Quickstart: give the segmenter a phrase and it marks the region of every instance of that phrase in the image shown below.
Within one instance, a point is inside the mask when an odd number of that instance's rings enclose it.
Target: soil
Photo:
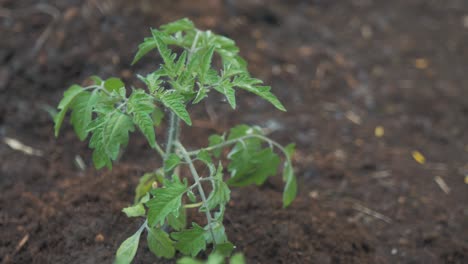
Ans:
[[[208,104],[193,106],[193,128],[184,127],[183,141],[191,147],[204,146],[208,135],[240,123],[257,124],[272,129],[271,137],[282,143],[296,142],[298,151],[294,159],[299,183],[299,196],[290,208],[283,209],[281,203],[282,184],[279,177],[270,179],[265,186],[234,189],[226,217],[226,227],[229,237],[246,256],[249,263],[468,263],[468,185],[465,181],[468,174],[468,77],[468,2],[463,0],[327,1],[323,0],[257,1],[211,0],[202,2],[185,0],[158,1],[88,0],[35,1],[29,0],[0,0],[0,204],[0,262],[7,263],[110,263],[119,244],[136,230],[141,223],[125,217],[120,210],[131,203],[138,177],[161,164],[140,135],[133,136],[129,147],[113,170],[93,170],[86,142],[80,142],[67,125],[59,138],[54,138],[51,118],[46,110],[56,105],[66,87],[74,83],[81,83],[91,75],[122,77],[130,85],[139,85],[133,74],[149,72],[159,59],[155,54],[130,68],[130,63],[139,43],[151,28],[182,17],[189,17],[201,28],[210,29],[235,39],[248,62],[252,74],[266,81],[288,109],[287,113],[278,113],[269,104],[246,93],[239,93],[239,109],[234,112],[216,96],[210,97]],[[7,138],[13,138],[42,152],[42,156],[28,155],[3,144]],[[142,243],[134,263],[153,263],[157,261]],[[88,167],[81,171],[74,160],[80,156]],[[421,153],[426,160],[412,158],[415,150]],[[158,138],[163,139],[164,125],[158,131]]]

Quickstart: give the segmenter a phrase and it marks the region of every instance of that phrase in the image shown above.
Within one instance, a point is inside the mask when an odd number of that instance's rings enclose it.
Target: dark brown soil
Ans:
[[[208,134],[225,130],[238,123],[258,124],[273,129],[272,137],[283,143],[296,142],[298,147],[295,163],[300,185],[299,196],[290,208],[281,209],[281,180],[273,178],[262,188],[235,189],[227,214],[226,225],[230,238],[247,257],[250,263],[468,263],[468,185],[463,181],[468,173],[468,18],[468,2],[464,0],[381,0],[328,1],[324,0],[257,1],[213,0],[205,1],[173,0],[169,1],[77,0],[45,1],[19,0],[0,0],[0,262],[9,263],[111,263],[118,245],[142,223],[124,217],[121,208],[130,204],[139,175],[160,165],[141,137],[135,136],[122,158],[112,171],[79,170],[74,161],[77,154],[91,167],[90,154],[85,142],[80,142],[68,126],[58,139],[53,138],[52,123],[45,107],[56,105],[66,87],[91,75],[120,76],[129,84],[137,84],[133,74],[147,72],[156,66],[157,56],[146,59],[132,68],[130,63],[137,46],[151,27],[183,17],[192,18],[198,26],[224,34],[236,40],[249,63],[252,73],[270,84],[288,109],[288,113],[277,113],[269,104],[241,92],[239,111],[233,112],[216,97],[210,98],[209,104],[193,107],[194,127],[184,127],[183,140],[192,147],[204,146]],[[3,143],[6,137],[15,139],[44,152],[42,157],[28,155],[12,149]],[[142,245],[134,263],[155,263],[152,254]],[[412,151],[420,151],[427,158],[424,164],[415,162]],[[450,189],[446,194],[435,180],[439,176]],[[376,126],[383,126],[385,134],[380,138],[374,135]],[[163,140],[164,127],[157,132]]]

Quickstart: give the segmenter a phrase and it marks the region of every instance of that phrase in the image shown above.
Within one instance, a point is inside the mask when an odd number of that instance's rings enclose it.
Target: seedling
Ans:
[[[242,89],[260,96],[279,110],[286,111],[281,103],[259,79],[252,78],[247,69],[245,60],[239,56],[239,49],[231,39],[206,31],[197,30],[189,19],[182,19],[151,30],[152,36],[145,39],[139,46],[133,64],[152,50],[157,50],[163,62],[157,70],[139,78],[146,87],[127,90],[123,82],[117,78],[102,79],[98,77],[92,77],[93,84],[89,86],[72,85],[65,93],[58,106],[59,113],[54,117],[56,137],[67,112],[71,110],[71,122],[80,140],[86,140],[90,134],[89,146],[93,151],[92,159],[96,168],[112,167],[122,149],[128,144],[129,134],[138,128],[163,162],[163,167],[145,174],[137,187],[134,204],[122,210],[129,217],[140,217],[145,219],[140,228],[131,236],[123,242],[117,251],[115,263],[130,263],[136,254],[141,234],[146,230],[148,247],[157,257],[174,258],[177,251],[185,255],[195,257],[209,246],[214,255],[230,256],[234,246],[227,238],[223,224],[223,218],[226,206],[230,199],[230,187],[239,187],[253,184],[261,185],[271,176],[276,175],[281,162],[277,152],[285,156],[282,167],[284,184],[283,204],[286,208],[296,196],[297,186],[291,163],[294,147],[293,143],[285,147],[265,136],[260,127],[243,125],[236,126],[224,135],[213,135],[209,137],[209,146],[195,150],[188,150],[179,139],[181,120],[189,126],[193,124],[186,106],[201,102],[213,91],[223,94],[232,108],[236,108],[236,89]],[[168,131],[164,148],[156,141],[155,132],[165,114],[169,114]],[[207,219],[200,223],[193,223],[187,228],[185,210],[197,210]],[[186,166],[191,175],[181,175],[181,166]],[[208,173],[200,174],[199,166],[206,166]],[[213,66],[216,62],[221,65],[219,69]],[[228,166],[225,170],[222,161]]]

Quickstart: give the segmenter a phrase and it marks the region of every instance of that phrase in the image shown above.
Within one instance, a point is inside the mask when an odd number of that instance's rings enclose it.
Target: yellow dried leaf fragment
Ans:
[[[385,131],[384,128],[385,127],[379,126],[376,127],[374,132],[375,136],[380,138],[380,137],[384,136]]]
[[[413,150],[412,155],[415,161],[421,164],[425,164],[426,159],[425,158],[423,154],[422,154],[418,151],[414,151]]]

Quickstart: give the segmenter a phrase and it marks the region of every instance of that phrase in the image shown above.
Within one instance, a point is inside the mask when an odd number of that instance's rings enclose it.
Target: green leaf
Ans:
[[[153,94],[157,92],[162,88],[161,85],[163,82],[164,81],[159,78],[162,76],[160,71],[159,70],[149,74],[145,77],[141,76],[142,75],[137,75],[138,78],[147,85],[149,91]]]
[[[179,210],[179,212],[177,216],[174,214],[169,214],[167,218],[168,224],[175,230],[179,231],[185,228],[187,223],[187,219],[186,212],[185,208],[181,206]]]
[[[111,160],[116,160],[119,153],[120,147],[121,145],[125,146],[128,142],[129,137],[128,133],[134,131],[133,123],[130,117],[117,110],[111,112],[106,114],[101,114],[89,124],[88,131],[92,131],[92,136],[89,144],[90,148],[94,149],[93,156],[93,161],[97,169],[107,166],[111,169],[112,165]]]
[[[230,260],[230,264],[245,264],[246,262],[245,258],[242,253],[238,253],[234,255],[233,255]]]
[[[172,52],[167,46],[163,40],[162,35],[165,33],[156,30],[152,30],[154,40],[156,41],[157,46],[159,53],[162,58],[164,62],[164,67],[166,71],[169,76],[175,77],[175,70],[174,61],[177,55],[172,53]]]
[[[213,189],[210,194],[207,200],[207,206],[209,210],[211,210],[220,205],[225,205],[230,199],[230,190],[228,186],[223,180],[223,168],[221,164],[222,163],[219,163],[216,175],[214,177]]]
[[[165,33],[170,34],[172,34],[181,31],[195,30],[195,27],[192,21],[187,18],[183,18],[183,19],[178,20],[161,26],[161,28]]]
[[[63,120],[68,109],[72,103],[76,98],[76,97],[84,91],[82,87],[78,85],[72,85],[71,87],[64,92],[64,96],[60,102],[58,106],[59,111],[54,118],[55,125],[54,130],[55,128],[55,136],[57,137],[59,133],[60,128],[63,122]]]
[[[154,123],[149,114],[145,114],[140,112],[137,112],[133,114],[133,123],[138,126],[138,127],[142,133],[143,133],[149,144],[152,148],[155,148],[156,146],[155,134],[154,127]]]
[[[144,216],[146,213],[146,211],[143,205],[141,204],[137,204],[132,206],[122,209],[122,210],[127,216],[128,217],[135,217]]]
[[[152,113],[151,115],[152,115],[153,124],[156,126],[159,126],[161,124],[162,120],[164,117],[164,112],[158,107],[156,107]]]
[[[201,83],[205,84],[207,76],[211,67],[211,63],[213,55],[215,48],[216,47],[212,46],[208,48],[201,58],[200,63],[199,76]]]
[[[188,191],[187,194],[187,196],[192,203],[195,203],[197,200],[195,195],[192,191]]]
[[[157,48],[157,43],[155,39],[151,38],[145,38],[143,43],[142,43],[138,46],[138,50],[131,64],[132,65],[133,65],[137,62],[145,55],[152,50],[156,48]]]
[[[180,94],[175,92],[168,92],[170,91],[163,93],[160,98],[161,102],[167,107],[172,110],[175,114],[189,125],[192,125],[192,123],[188,112],[187,112],[185,104],[183,95]]]
[[[112,164],[111,160],[107,154],[104,143],[104,127],[109,118],[105,114],[100,115],[89,124],[88,130],[92,132],[91,138],[89,142],[89,147],[94,149],[92,157],[94,165],[98,169],[103,168],[101,167],[107,166],[108,168],[112,168]]]
[[[174,69],[177,76],[179,76],[182,72],[184,70],[187,57],[187,52],[185,49],[182,54],[179,57]]]
[[[235,91],[232,87],[230,82],[224,82],[219,85],[215,86],[214,85],[214,89],[219,92],[225,95],[227,100],[232,108],[234,109],[236,108],[236,104]]]
[[[204,235],[205,235],[205,230],[201,227],[194,223],[193,224],[193,228],[185,230],[178,232],[171,233],[171,237],[176,240],[175,247],[181,252],[186,255],[190,255],[193,257],[197,255],[201,251],[206,249],[206,243]]]
[[[283,207],[285,208],[289,206],[296,197],[297,193],[297,181],[295,176],[293,175],[289,177],[286,183],[283,194]]]
[[[164,188],[158,188],[152,191],[154,198],[153,198],[145,204],[149,208],[148,213],[148,224],[152,227],[158,224],[162,224],[167,216],[172,213],[176,216],[178,216],[181,205],[181,200],[182,196],[187,190],[187,186],[177,181],[172,182],[168,182]]]
[[[132,118],[133,122],[140,130],[144,135],[152,148],[155,148],[156,143],[155,138],[154,123],[151,116],[155,108],[153,101],[153,97],[142,90],[134,90],[131,95],[128,101],[127,111],[132,114]]]
[[[89,132],[87,128],[91,122],[93,110],[100,95],[99,94],[98,90],[94,90],[92,93],[85,91],[76,96],[75,100],[72,102],[71,107],[72,108],[71,121],[74,127],[74,129],[80,140],[84,140],[87,136]]]
[[[198,91],[194,100],[193,99],[193,104],[196,104],[203,100],[203,99],[207,97],[207,88],[203,87],[200,87]]]
[[[140,176],[139,182],[136,188],[135,189],[135,198],[134,202],[135,204],[141,201],[139,200],[144,196],[151,190],[153,182],[158,180],[157,179],[158,177],[157,173],[153,172],[151,173],[145,173],[141,178]]]
[[[91,76],[90,78],[94,83],[96,85],[100,86],[103,82],[103,81],[99,76],[95,75]]]
[[[282,104],[275,95],[270,92],[271,88],[270,86],[257,86],[256,89],[256,91],[250,91],[258,95],[272,104],[278,109],[282,111],[286,111],[285,107]]]
[[[165,158],[164,165],[164,169],[166,172],[170,172],[171,171],[180,164],[181,159],[180,158],[177,154],[173,153],[172,152],[166,160]]]
[[[201,161],[209,168],[210,172],[210,177],[212,174],[213,176],[216,171],[215,165],[214,165],[210,154],[205,150],[200,150],[197,155],[197,159]]]
[[[290,205],[295,198],[297,194],[297,182],[291,162],[295,149],[295,145],[293,144],[289,144],[283,149],[285,149],[286,159],[284,166],[283,173],[283,178],[286,183],[283,193],[283,207],[286,207]]]
[[[257,84],[259,84],[263,83],[262,81],[254,78],[251,78],[245,75],[242,75],[235,77],[233,81],[233,85],[242,89],[246,90],[259,96],[266,100],[272,104],[278,109],[282,111],[286,111],[285,107],[282,104],[277,98],[275,95],[270,92],[271,88],[272,87],[266,86],[257,86]]]
[[[209,147],[211,147],[220,144],[224,142],[224,138],[222,136],[214,134],[214,135],[209,136],[208,141],[209,139]],[[219,158],[221,154],[222,150],[222,148],[218,148],[212,151],[214,156],[217,158]]]
[[[134,128],[132,120],[130,117],[119,111],[115,111],[114,113],[109,116],[104,126],[103,137],[103,141],[106,154],[113,160],[117,159],[120,149],[121,145],[126,145],[129,139],[129,132],[133,132]]]
[[[217,245],[215,250],[214,253],[217,254],[224,256],[230,256],[235,247],[231,242],[226,242]]]
[[[225,257],[223,255],[217,254],[210,254],[208,257],[206,264],[224,264]]]
[[[202,261],[201,261],[194,259],[190,257],[184,257],[182,258],[178,260],[177,259],[177,264],[206,264]]]
[[[108,78],[104,83],[104,87],[107,91],[111,92],[114,91],[119,92],[119,88],[120,89],[123,87],[125,87],[125,85],[120,79],[115,77],[110,77],[112,78]]]
[[[229,185],[238,187],[245,186],[252,184],[260,185],[264,183],[267,178],[276,174],[280,160],[277,154],[276,154],[269,148],[258,151],[253,150],[247,146],[235,151],[237,151],[228,157],[231,161],[228,167],[232,177],[227,182]]]
[[[225,233],[225,229],[222,223],[220,222],[214,222],[210,225],[212,226],[213,236],[211,233],[208,224],[205,228],[205,239],[207,243],[214,243],[213,238],[214,237],[216,244],[220,244],[228,242],[227,237]]]
[[[160,229],[154,228],[149,228],[148,231],[147,241],[150,251],[158,257],[171,258],[175,257],[175,252],[174,241],[172,241],[167,233]]]
[[[250,126],[243,124],[239,125],[238,125],[230,129],[228,140],[232,140],[249,135],[262,135],[263,133],[260,127],[256,126]],[[253,139],[257,141],[259,140],[255,139]]]
[[[127,264],[131,263],[136,254],[141,234],[144,228],[140,228],[139,230],[130,237],[128,238],[122,243],[117,251],[116,256],[116,260],[115,258],[114,264]]]

